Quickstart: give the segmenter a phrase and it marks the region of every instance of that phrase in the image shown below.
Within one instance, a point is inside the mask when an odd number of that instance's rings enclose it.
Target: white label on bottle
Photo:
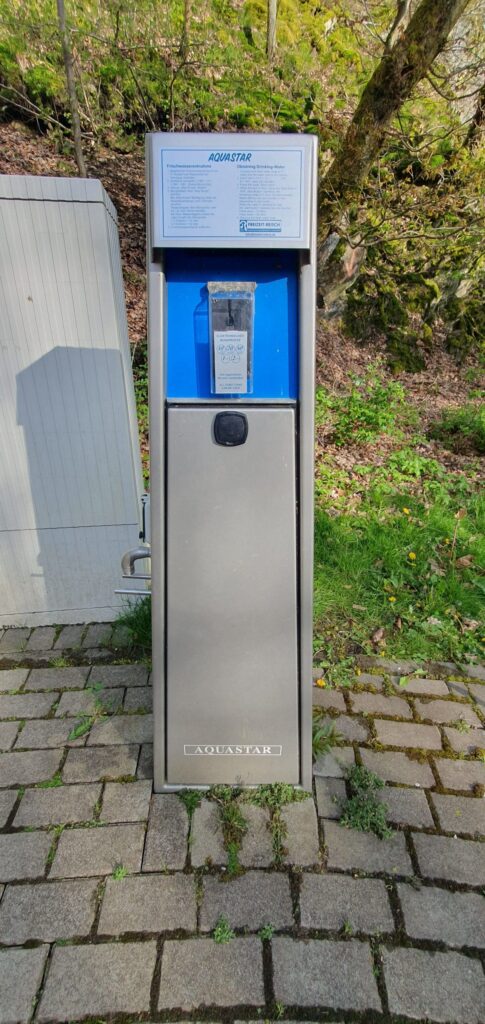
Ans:
[[[226,330],[228,331],[214,331],[214,391],[218,394],[247,394],[248,363],[248,331]]]

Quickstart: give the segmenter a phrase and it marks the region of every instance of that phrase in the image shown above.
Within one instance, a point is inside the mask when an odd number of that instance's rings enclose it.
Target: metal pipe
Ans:
[[[141,546],[140,547],[132,549],[125,553],[122,558],[121,563],[123,577],[132,577],[134,573],[134,565],[135,561],[142,559],[150,558],[150,546]]]

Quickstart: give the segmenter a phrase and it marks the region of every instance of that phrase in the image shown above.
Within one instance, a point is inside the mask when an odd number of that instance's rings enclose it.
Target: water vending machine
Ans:
[[[311,786],[312,607],[314,343],[317,146],[315,137],[300,135],[198,134],[156,134],[147,136],[148,258],[151,492],[151,541],[155,790],[162,791],[220,783],[251,785],[279,781]]]

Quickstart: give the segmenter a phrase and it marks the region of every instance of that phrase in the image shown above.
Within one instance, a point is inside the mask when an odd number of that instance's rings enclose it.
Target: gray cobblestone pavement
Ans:
[[[261,1020],[401,1023],[483,1024],[485,1017],[484,953],[485,949],[485,672],[482,666],[438,664],[400,688],[397,677],[413,671],[413,665],[365,657],[351,687],[329,689],[315,671],[314,704],[323,720],[333,720],[341,737],[336,748],[316,761],[313,797],[283,806],[279,818],[255,803],[239,803],[246,822],[237,864],[224,838],[218,801],[204,796],[195,809],[176,795],[152,795],[151,690],[147,667],[118,655],[111,625],[5,630],[0,643],[0,1024],[64,1024],[88,1019],[116,1024],[196,1019],[217,1023]],[[378,797],[386,806],[393,835],[386,840],[339,824],[347,793],[346,770],[353,763],[366,765],[386,782]],[[81,720],[87,728],[72,736]]]

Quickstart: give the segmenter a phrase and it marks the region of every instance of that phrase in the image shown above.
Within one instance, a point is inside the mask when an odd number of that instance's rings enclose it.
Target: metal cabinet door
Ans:
[[[227,448],[215,442],[213,431],[215,416],[226,407],[169,407],[167,429],[167,565],[166,588],[167,630],[167,671],[166,718],[167,779],[169,784],[256,783],[275,781],[299,782],[297,551],[295,437],[295,410],[288,407],[236,407],[248,417],[248,435],[245,444]]]

